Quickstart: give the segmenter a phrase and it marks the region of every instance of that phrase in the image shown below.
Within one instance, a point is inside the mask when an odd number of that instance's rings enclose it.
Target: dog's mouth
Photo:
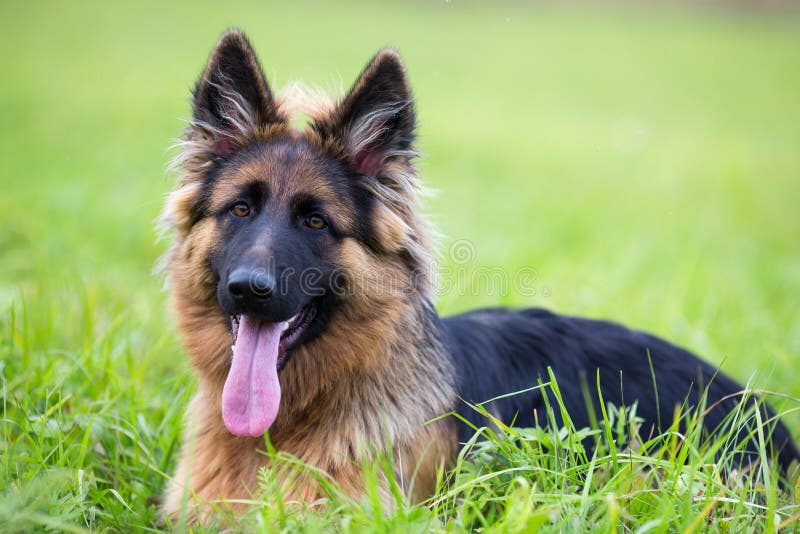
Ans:
[[[276,365],[278,371],[282,370],[289,358],[292,349],[295,348],[303,334],[311,324],[316,316],[316,306],[313,301],[303,307],[300,311],[290,318],[280,323],[271,323],[280,325],[283,329],[280,335],[278,347],[278,357]],[[235,349],[243,316],[241,315],[234,315],[230,317],[233,340],[232,350]],[[254,320],[265,324],[270,324],[255,317]]]
[[[225,425],[231,433],[241,436],[260,436],[273,423],[278,411],[281,394],[278,373],[285,365],[292,349],[296,346],[316,316],[316,307],[312,301],[292,317],[282,322],[269,322],[255,315],[240,315],[231,317],[233,340],[233,356],[230,369],[222,393],[222,414]]]

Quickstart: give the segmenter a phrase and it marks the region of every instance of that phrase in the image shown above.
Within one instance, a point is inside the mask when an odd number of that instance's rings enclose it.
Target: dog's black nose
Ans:
[[[246,307],[249,305],[258,305],[269,299],[272,295],[275,289],[275,282],[273,277],[264,269],[256,269],[238,268],[231,273],[228,278],[227,287],[229,294],[235,302]]]

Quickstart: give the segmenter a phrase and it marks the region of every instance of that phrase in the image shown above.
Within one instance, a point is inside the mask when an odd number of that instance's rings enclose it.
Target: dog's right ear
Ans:
[[[202,128],[213,137],[211,150],[215,156],[224,156],[234,150],[237,138],[248,135],[260,127],[286,121],[279,112],[256,55],[246,36],[240,31],[233,29],[223,34],[210,56],[207,66],[194,90],[193,111],[195,128]]]

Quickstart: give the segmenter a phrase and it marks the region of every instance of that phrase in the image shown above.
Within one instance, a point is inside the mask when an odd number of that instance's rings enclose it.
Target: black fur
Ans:
[[[689,352],[651,335],[610,322],[563,316],[541,309],[529,309],[515,312],[499,309],[474,311],[441,320],[442,331],[458,376],[458,392],[463,401],[475,404],[506,394],[527,389],[549,380],[547,368],[552,368],[568,412],[577,429],[589,427],[592,420],[587,409],[586,391],[593,405],[595,421],[602,421],[597,394],[596,377],[599,371],[600,387],[604,401],[619,406],[637,404],[636,415],[645,419],[639,433],[646,439],[668,429],[672,423],[676,406],[684,406],[684,413],[699,406],[704,389],[708,387],[707,408],[719,402],[704,418],[704,428],[713,433],[742,397],[722,398],[744,390],[743,386]],[[484,406],[506,423],[515,422],[516,426],[533,426],[535,412],[541,425],[547,421],[544,395],[548,388],[539,389],[493,401]],[[800,455],[785,424],[775,421],[771,436],[772,449],[785,470],[793,460],[800,460]],[[462,401],[456,411],[477,427],[486,426],[487,420]],[[756,439],[743,448],[743,463],[756,461]],[[459,440],[466,441],[475,431],[462,423]],[[765,420],[775,415],[766,405],[762,411]],[[747,433],[743,430],[737,439],[742,441]],[[557,406],[552,395],[548,399],[552,406]],[[556,407],[557,423],[562,424]]]

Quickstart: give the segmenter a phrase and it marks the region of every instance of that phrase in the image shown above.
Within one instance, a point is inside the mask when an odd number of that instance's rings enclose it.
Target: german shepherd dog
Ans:
[[[486,404],[491,414],[502,422],[533,427],[547,400],[543,388],[530,389],[552,369],[575,427],[589,427],[600,401],[586,402],[584,383],[594,384],[597,376],[604,401],[618,405],[637,403],[637,415],[650,425],[672,421],[676,406],[695,408],[707,401],[706,427],[710,434],[736,406],[745,388],[693,354],[655,337],[608,322],[562,316],[541,309],[476,311],[448,318],[438,317],[431,300],[433,264],[427,226],[417,210],[420,182],[415,167],[415,110],[404,66],[396,52],[382,49],[366,66],[350,90],[340,100],[298,98],[296,91],[273,94],[247,37],[231,29],[217,43],[193,92],[193,117],[180,144],[178,185],[168,198],[161,222],[175,237],[165,260],[172,301],[187,352],[199,377],[198,389],[188,408],[185,441],[176,474],[164,498],[164,513],[175,516],[187,494],[193,503],[191,513],[205,515],[214,501],[250,498],[257,489],[257,471],[266,465],[264,432],[274,446],[331,475],[344,492],[357,496],[363,491],[361,463],[380,450],[395,458],[397,481],[415,483],[403,489],[418,499],[432,493],[438,468],[449,461],[474,431],[456,417],[436,418],[453,410],[478,427],[486,421],[469,404],[521,391]],[[770,452],[784,468],[800,457],[789,432],[765,406],[761,408],[771,430]],[[319,490],[311,481],[286,476],[287,497],[306,502],[319,498]],[[309,118],[306,125],[296,127],[298,110]],[[744,444],[744,455],[757,455],[756,446]]]

